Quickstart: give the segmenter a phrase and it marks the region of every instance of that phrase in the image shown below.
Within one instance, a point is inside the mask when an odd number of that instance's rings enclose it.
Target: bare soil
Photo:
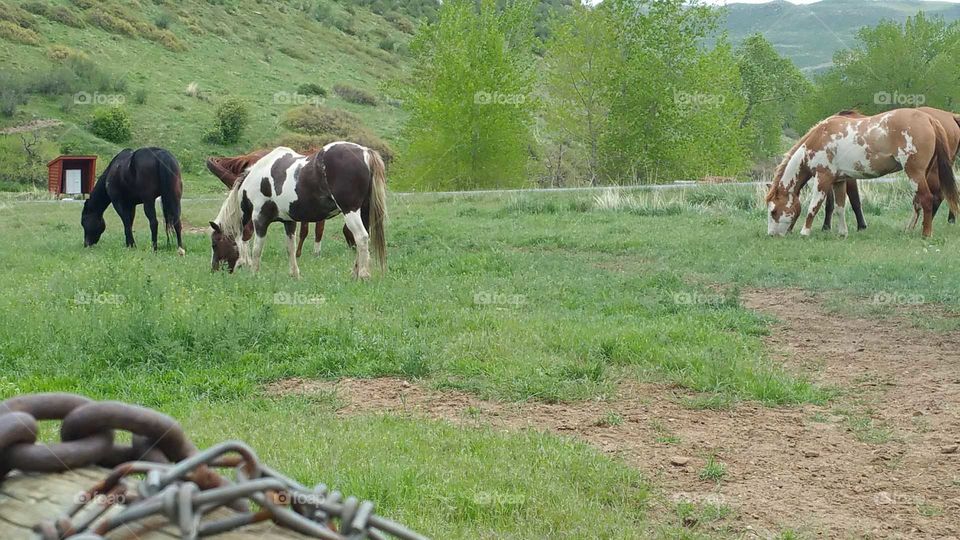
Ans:
[[[437,391],[399,379],[341,380],[335,383],[294,379],[276,382],[266,390],[276,394],[335,392],[344,405],[339,413],[345,415],[390,412],[510,430],[533,428],[580,439],[644,472],[663,493],[658,503],[665,512],[676,501],[723,505],[733,510],[731,516],[714,524],[716,532],[732,532],[737,536],[771,538],[788,529],[803,537],[838,538],[960,538],[960,356],[960,337],[956,333],[936,334],[916,328],[906,315],[882,320],[848,318],[828,312],[817,298],[799,290],[755,290],[742,293],[744,305],[782,320],[766,341],[772,355],[790,369],[807,374],[821,384],[838,387],[841,393],[826,406],[770,407],[745,402],[727,410],[695,410],[682,406],[685,391],[661,385],[624,381],[612,400],[563,404],[489,402],[461,392]],[[701,479],[700,473],[711,456],[727,467],[721,481]]]

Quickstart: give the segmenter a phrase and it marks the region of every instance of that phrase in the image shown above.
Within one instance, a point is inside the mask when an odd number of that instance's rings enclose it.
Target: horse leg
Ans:
[[[176,234],[178,248],[176,253],[180,256],[185,256],[185,250],[183,246],[182,237],[182,224],[179,218],[174,225],[174,229]]]
[[[135,206],[123,204],[118,205],[115,201],[114,207],[120,218],[123,224],[126,244],[127,247],[135,247],[135,240],[132,232],[135,215]]]
[[[369,264],[369,235],[363,224],[359,209],[353,211],[344,213],[346,224],[356,242],[357,250],[357,255],[354,270],[354,277],[358,279],[366,279],[370,277]]]
[[[846,183],[846,195],[849,201],[850,206],[854,213],[857,221],[857,231],[865,230],[867,226],[862,209],[862,207],[857,180],[848,180]]]
[[[150,226],[151,234],[152,247],[154,251],[158,251],[158,223],[155,205],[155,201],[150,201],[148,202],[144,202],[144,214],[147,218]]]
[[[914,200],[915,214],[915,221],[917,218],[922,209],[923,217],[922,236],[926,238],[932,236],[932,227],[934,196],[927,181],[927,172],[926,167],[919,167],[915,165],[920,161],[915,160],[904,167],[908,177],[916,184],[917,188],[916,194]]]
[[[828,192],[825,202],[824,219],[822,229],[824,231],[830,231],[832,228],[832,219],[835,209],[835,196],[834,191]]]
[[[315,256],[320,256],[321,252],[322,239],[325,227],[325,220],[321,220],[315,223],[315,240],[313,252]]]
[[[343,231],[344,237],[348,247],[355,249],[356,247],[356,242],[349,228],[344,224]]]
[[[260,265],[264,242],[265,235],[261,235],[258,230],[254,238],[254,242],[253,255],[250,264],[251,271],[255,274],[259,272]]]
[[[804,226],[801,231],[801,236],[808,236],[810,235],[814,220],[821,207],[826,200],[834,182],[835,177],[831,174],[823,171],[818,171],[816,177],[817,181],[811,198],[807,215]]]
[[[298,267],[297,258],[299,255],[299,250],[296,246],[295,236],[296,232],[297,224],[296,222],[284,222],[284,224],[287,240],[287,245],[290,268],[290,275],[295,279],[300,279],[300,272]],[[306,223],[302,223],[301,226],[301,232],[306,224]]]
[[[248,244],[253,235],[253,224],[252,221],[243,224],[242,232],[240,237],[237,241],[239,256],[237,264],[237,267],[249,265],[251,259]]]
[[[833,185],[833,192],[836,203],[835,212],[838,218],[838,234],[842,237],[846,238],[848,234],[848,229],[845,216],[847,188],[845,181],[844,183],[837,183]]]
[[[299,259],[302,253],[302,247],[309,233],[309,222],[301,222],[299,232],[299,239],[296,250],[296,255]]]

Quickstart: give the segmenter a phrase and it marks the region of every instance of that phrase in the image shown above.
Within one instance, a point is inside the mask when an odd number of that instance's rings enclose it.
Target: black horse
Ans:
[[[81,221],[84,232],[84,246],[91,246],[97,243],[106,227],[103,215],[107,207],[112,203],[124,226],[127,247],[135,247],[132,229],[137,205],[143,204],[145,214],[150,224],[153,250],[157,250],[158,225],[155,202],[160,197],[169,244],[171,228],[176,232],[179,256],[184,254],[180,216],[182,188],[179,163],[169,151],[159,148],[142,148],[137,150],[125,149],[116,155],[99,178],[89,198],[84,205]]]

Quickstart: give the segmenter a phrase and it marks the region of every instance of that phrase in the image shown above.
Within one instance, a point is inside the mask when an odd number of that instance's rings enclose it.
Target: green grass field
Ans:
[[[137,249],[124,249],[119,219],[108,209],[108,229],[98,247],[82,249],[78,203],[0,200],[0,399],[19,393],[60,390],[140,403],[176,415],[202,447],[230,437],[247,440],[273,465],[308,483],[322,481],[347,493],[377,501],[379,511],[436,538],[614,538],[685,535],[649,509],[657,485],[619,461],[579,442],[533,431],[504,433],[402,416],[335,417],[338,404],[334,396],[278,397],[265,394],[264,384],[281,379],[398,376],[443,389],[460,389],[490,400],[566,402],[608,398],[619,381],[634,379],[675,384],[691,406],[757,401],[773,407],[828,402],[838,389],[819,386],[771,360],[761,342],[773,321],[740,306],[739,289],[751,287],[796,287],[821,292],[839,309],[882,315],[892,307],[872,300],[879,294],[919,298],[950,313],[960,309],[957,244],[960,232],[938,218],[933,241],[902,231],[911,201],[900,186],[868,186],[868,230],[845,239],[817,231],[812,238],[769,239],[755,188],[728,187],[658,193],[632,191],[612,209],[598,209],[592,193],[455,196],[394,194],[390,197],[389,273],[364,284],[350,280],[353,253],[343,244],[338,217],[331,222],[321,258],[304,255],[300,282],[289,279],[279,226],[270,232],[261,275],[211,273],[208,235],[187,234],[187,257],[178,258],[171,247],[152,254],[145,219],[137,217]],[[216,215],[217,199],[184,200],[184,219],[198,227]]]

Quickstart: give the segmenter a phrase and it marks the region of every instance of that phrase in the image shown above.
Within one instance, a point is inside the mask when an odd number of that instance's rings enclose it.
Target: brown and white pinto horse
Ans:
[[[262,149],[244,155],[231,157],[221,156],[207,158],[206,163],[208,170],[218,178],[228,188],[232,188],[237,179],[257,161],[269,153],[271,149]],[[320,255],[325,222],[322,220],[315,223],[315,242],[313,251],[316,256]],[[302,222],[300,226],[300,232],[296,255],[301,257],[303,245],[309,233],[309,222]],[[344,226],[343,231],[348,246],[355,249],[355,243],[348,227]],[[243,230],[243,241],[249,241],[253,235],[253,226],[251,222]]]
[[[928,238],[932,233],[932,219],[935,193],[943,195],[956,214],[960,203],[944,130],[941,124],[926,113],[912,109],[899,109],[869,117],[852,116],[842,114],[834,115],[818,123],[795,144],[778,167],[766,199],[768,207],[768,235],[784,235],[792,230],[801,213],[800,190],[813,177],[816,181],[802,235],[809,235],[816,215],[832,188],[837,205],[838,231],[843,236],[848,235],[845,216],[847,180],[873,178],[903,170],[917,187],[917,197],[923,212],[923,235]]]
[[[371,244],[381,270],[386,268],[385,220],[386,216],[385,168],[381,157],[376,151],[350,142],[337,142],[329,144],[312,156],[304,156],[286,147],[278,147],[259,160],[235,182],[215,221],[210,222],[212,229],[212,269],[217,271],[224,262],[233,270],[247,246],[241,231],[250,222],[254,228],[254,253],[250,265],[254,273],[259,270],[264,238],[269,225],[278,220],[285,226],[291,276],[296,278],[300,276],[294,244],[295,222],[313,222],[328,219],[342,212],[357,246],[357,254],[353,276],[362,280],[370,276],[369,260]]]
[[[950,154],[950,160],[953,164],[960,153],[960,118],[955,113],[930,107],[920,107],[916,109],[931,116],[941,124],[946,134],[947,148]],[[866,224],[864,218],[856,179],[847,182],[847,194],[851,207],[858,221],[858,230],[866,229]],[[831,194],[826,202],[823,230],[827,231],[831,230],[831,216],[834,210],[834,200]],[[918,195],[914,197],[914,215],[907,227],[911,229],[915,228],[922,211]],[[942,197],[939,193],[935,195],[933,213],[936,214],[942,202]],[[844,111],[837,114],[866,117],[856,111]],[[952,209],[948,215],[948,223],[956,223],[956,217]]]

